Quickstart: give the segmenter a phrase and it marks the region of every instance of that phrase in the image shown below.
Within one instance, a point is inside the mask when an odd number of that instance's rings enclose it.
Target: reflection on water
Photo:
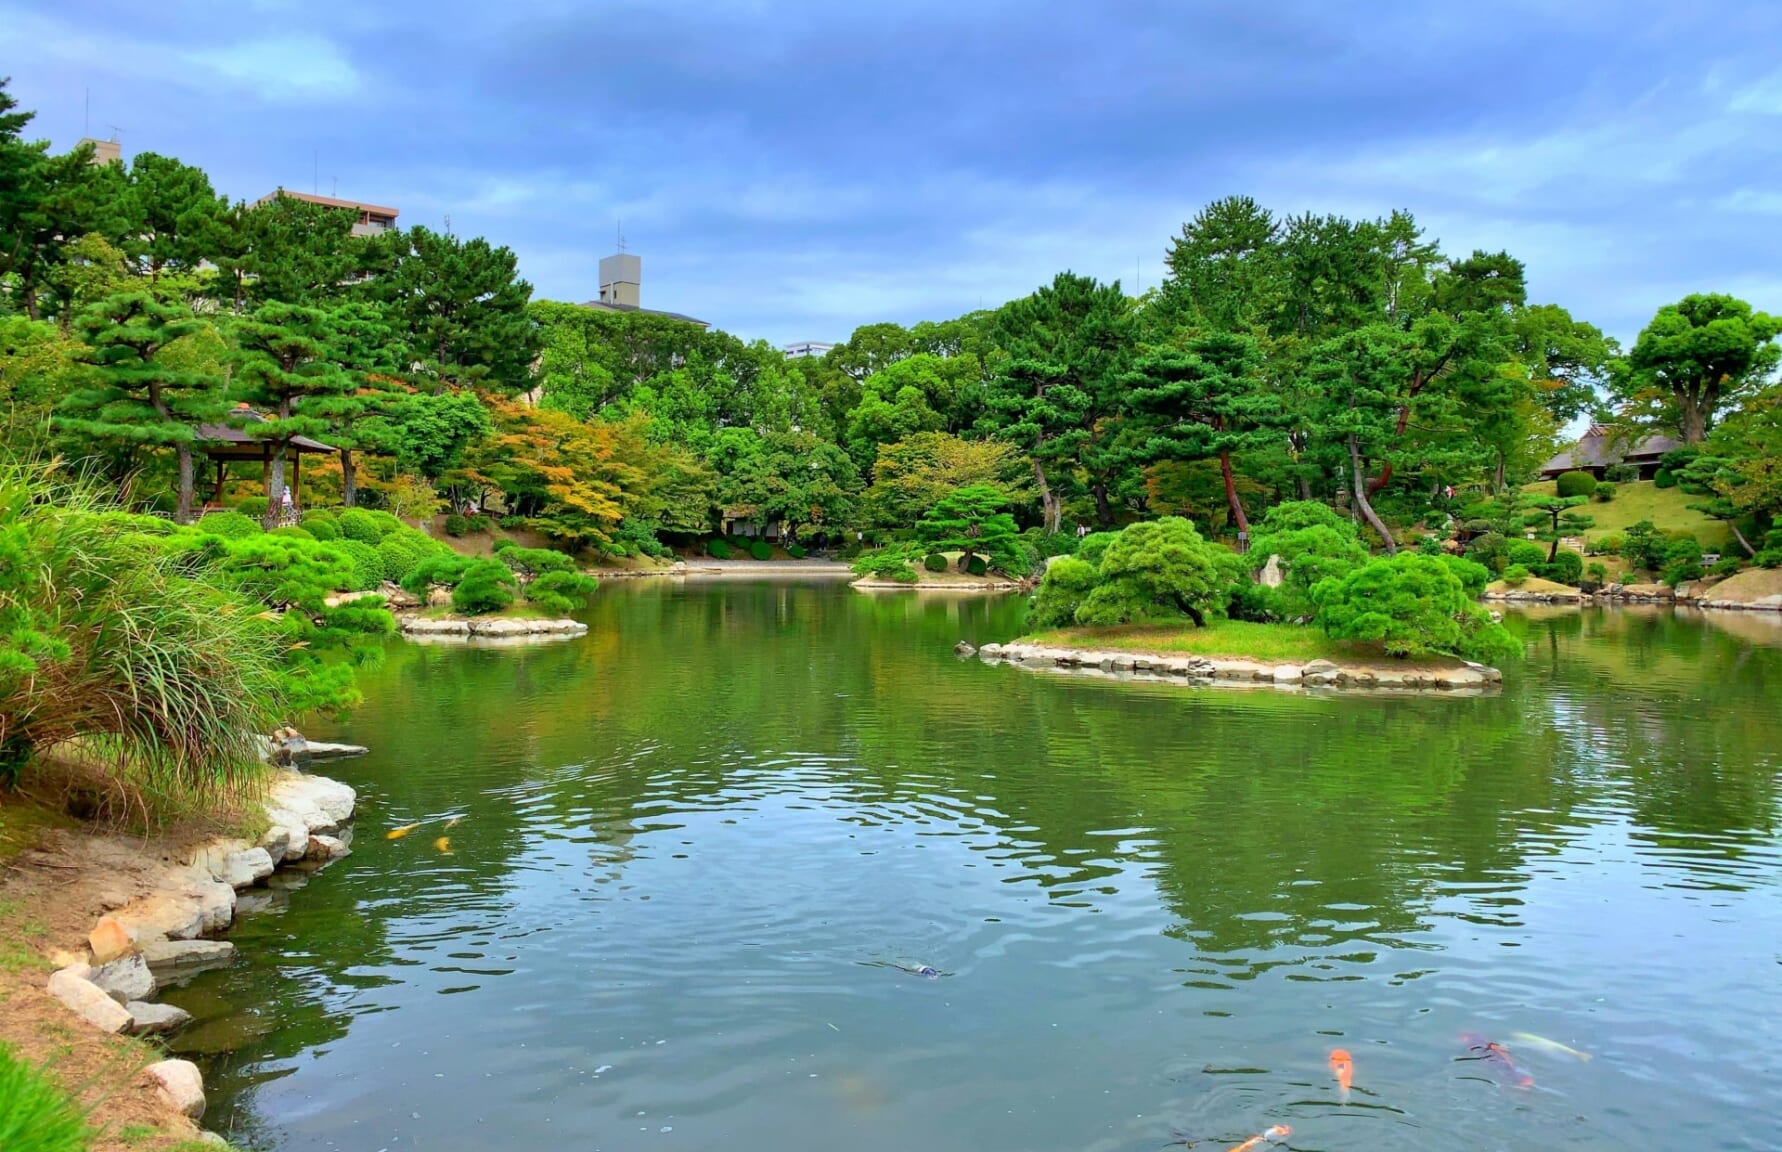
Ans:
[[[1776,1148],[1782,977],[1778,780],[1782,643],[1668,614],[1627,612],[1512,616],[1531,653],[1500,697],[1356,700],[1071,680],[954,659],[954,640],[1005,640],[1019,630],[1020,602],[859,596],[840,586],[640,583],[604,589],[576,642],[507,651],[394,645],[344,736],[375,751],[332,769],[362,791],[356,853],[295,892],[268,892],[236,931],[243,959],[169,996],[200,1018],[175,1044],[206,1059],[215,1120],[251,1145],[278,1150],[556,1148],[1161,1149],[1174,1133],[1221,1150],[1273,1124],[1292,1124],[1292,1149]],[[1354,1054],[1354,1090],[1343,1104],[1326,1059],[1335,1046]],[[1516,1074],[1460,1039],[1473,1032],[1509,1047]],[[1589,1063],[1509,1037],[1532,1032],[1592,1054]],[[395,842],[382,830],[431,820]]]

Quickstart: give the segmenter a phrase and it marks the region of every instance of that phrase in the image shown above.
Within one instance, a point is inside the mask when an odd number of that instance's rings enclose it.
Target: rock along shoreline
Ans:
[[[285,767],[276,771],[263,806],[264,829],[255,840],[222,836],[199,843],[152,869],[147,892],[102,915],[88,934],[84,956],[72,956],[48,978],[48,993],[86,1023],[110,1034],[141,1035],[169,1032],[190,1022],[189,1013],[153,999],[165,984],[232,961],[235,945],[219,937],[251,902],[271,903],[276,894],[265,885],[283,870],[313,872],[350,853],[356,795],[350,785]],[[207,1107],[201,1073],[191,1061],[167,1058],[143,1069],[163,1103],[196,1122]],[[312,745],[299,756],[353,755],[365,750],[348,745]],[[276,757],[297,750],[280,747],[276,737],[268,751]],[[201,1138],[221,1142],[213,1134],[201,1133]]]
[[[1719,583],[1689,582],[1674,588],[1661,583],[1608,585],[1593,593],[1575,589],[1528,592],[1509,590],[1487,592],[1480,599],[1486,602],[1586,605],[1652,604],[1726,611],[1757,612],[1782,612],[1782,595],[1768,595],[1745,599],[1713,595]]]
[[[963,642],[954,652],[993,664],[1007,664],[1027,670],[1190,685],[1365,693],[1438,692],[1459,695],[1484,695],[1499,690],[1503,675],[1495,668],[1458,660],[1437,666],[1423,664],[1394,667],[1391,662],[1343,663],[1319,659],[1302,664],[1265,662],[1242,658],[1167,655],[1017,643],[989,644],[975,650]]]

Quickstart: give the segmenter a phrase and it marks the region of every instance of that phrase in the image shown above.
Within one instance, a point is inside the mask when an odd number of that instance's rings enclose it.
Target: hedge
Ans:
[[[360,542],[369,545],[375,545],[380,541],[385,533],[377,518],[370,510],[359,508],[343,510],[338,519],[341,535],[347,540]]]
[[[383,564],[378,552],[372,545],[360,540],[350,538],[331,542],[329,546],[345,554],[351,562],[354,573],[354,591],[372,591],[380,587],[383,577]]]
[[[975,576],[985,576],[988,571],[988,563],[984,557],[974,554],[969,559],[966,569],[969,574]]]
[[[238,539],[260,533],[262,529],[258,521],[238,511],[223,511],[208,513],[198,521],[197,526],[201,531],[229,539]]]
[[[924,558],[923,565],[928,572],[939,573],[946,571],[948,567],[948,561],[942,553],[930,553]]]
[[[772,553],[771,548],[766,542],[757,540],[749,544],[748,551],[751,557],[757,561],[767,561],[771,559]]]
[[[731,556],[730,546],[723,539],[715,539],[707,543],[707,554],[713,558],[720,560],[728,560]]]
[[[785,549],[787,555],[793,559],[802,559],[806,557],[808,551],[803,547],[796,543],[786,544]]]
[[[339,540],[342,536],[338,521],[333,515],[326,512],[314,512],[303,515],[301,525],[314,539],[328,541]]]
[[[1592,473],[1581,471],[1571,471],[1560,474],[1556,482],[1556,492],[1560,498],[1587,497],[1593,495],[1598,485],[1598,481]]]

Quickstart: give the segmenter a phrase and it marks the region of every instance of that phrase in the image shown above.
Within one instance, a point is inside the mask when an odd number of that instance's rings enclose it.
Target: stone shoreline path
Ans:
[[[962,643],[954,651],[994,664],[1007,664],[1028,670],[1080,674],[1110,678],[1208,686],[1261,687],[1290,690],[1314,689],[1347,692],[1437,692],[1477,696],[1497,690],[1503,677],[1497,669],[1460,660],[1412,664],[1387,660],[1346,662],[1316,660],[1305,663],[1278,663],[1231,657],[1175,656],[1139,652],[1046,646],[1016,642],[1005,645],[991,643],[977,649]]]
[[[171,1031],[191,1021],[182,1009],[153,1001],[162,984],[232,960],[235,948],[230,941],[213,938],[231,927],[239,904],[285,866],[314,870],[349,854],[356,795],[352,787],[327,778],[285,769],[273,779],[264,807],[265,830],[255,839],[217,838],[198,844],[168,863],[152,867],[148,892],[102,916],[88,934],[86,955],[65,964],[49,977],[48,993],[87,1023],[111,1034],[141,1035]],[[206,1104],[200,1070],[187,1060],[168,1059],[144,1069],[164,1103],[195,1121],[202,1117]]]

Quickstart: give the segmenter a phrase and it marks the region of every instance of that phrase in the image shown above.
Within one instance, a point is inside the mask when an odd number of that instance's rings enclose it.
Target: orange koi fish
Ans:
[[[442,854],[451,854],[450,841],[449,837],[442,836],[436,839],[433,846],[436,850]]]
[[[415,829],[421,826],[419,822],[393,828],[387,832],[386,837],[389,840],[396,840],[406,836]]]
[[[1261,1145],[1284,1140],[1291,1135],[1291,1127],[1287,1125],[1276,1125],[1230,1149],[1229,1152],[1250,1152]]]
[[[1509,1051],[1501,1045],[1475,1033],[1462,1033],[1461,1039],[1470,1051],[1477,1054],[1476,1058],[1485,1060],[1504,1073],[1517,1088],[1532,1088],[1535,1083],[1534,1077],[1521,1070],[1511,1057]]]
[[[1331,1051],[1328,1061],[1333,1074],[1339,1086],[1342,1100],[1346,1103],[1349,1098],[1354,1070],[1352,1055],[1346,1050],[1339,1047]]]

